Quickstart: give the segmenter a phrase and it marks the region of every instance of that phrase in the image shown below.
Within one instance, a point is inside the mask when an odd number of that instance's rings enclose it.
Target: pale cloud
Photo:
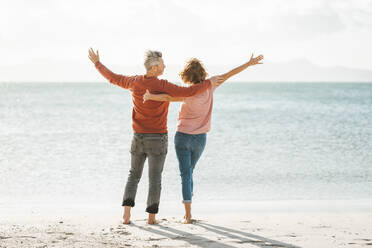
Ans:
[[[326,11],[323,9],[318,12],[307,13],[305,14],[295,13],[281,13],[280,15],[276,15],[269,19],[269,23],[266,23],[266,31],[274,33],[276,35],[286,36],[289,39],[295,39],[301,41],[301,40],[310,39],[315,36],[319,35],[330,34],[342,31],[346,29],[346,27],[337,13],[332,11]]]
[[[372,43],[372,0],[316,0],[312,1],[300,0],[289,0],[285,1],[273,0],[248,1],[242,0],[199,1],[163,0],[142,0],[134,1],[112,0],[107,1],[89,0],[76,1],[40,0],[33,1],[3,0],[0,4],[0,52],[6,59],[0,61],[0,65],[10,66],[19,64],[32,68],[34,61],[51,61],[50,65],[56,66],[58,61],[68,61],[81,64],[87,63],[87,49],[91,46],[100,50],[104,61],[113,65],[142,65],[143,53],[145,49],[157,49],[163,52],[167,65],[181,65],[188,57],[198,57],[208,65],[236,65],[247,59],[251,52],[264,53],[267,59],[276,62],[287,61],[304,57],[317,65],[338,65],[368,69],[372,69],[370,44]]]

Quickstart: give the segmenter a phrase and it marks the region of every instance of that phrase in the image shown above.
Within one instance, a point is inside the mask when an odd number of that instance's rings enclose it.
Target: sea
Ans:
[[[372,200],[372,83],[241,83],[224,83],[215,91],[211,130],[207,135],[207,145],[194,171],[194,202],[228,202],[281,201],[349,201]],[[130,146],[133,132],[131,123],[132,103],[130,92],[108,83],[61,83],[0,83],[0,206],[10,206],[40,204],[55,204],[60,206],[72,204],[98,205],[103,204],[120,206],[130,166]],[[168,116],[169,147],[162,178],[162,202],[181,202],[181,180],[173,142],[180,103],[171,103]],[[145,203],[148,189],[148,171],[146,163],[135,201]]]

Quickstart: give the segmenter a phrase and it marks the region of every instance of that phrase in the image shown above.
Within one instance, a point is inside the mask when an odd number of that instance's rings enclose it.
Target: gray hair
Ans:
[[[144,59],[144,65],[147,71],[151,69],[152,67],[153,66],[158,65],[160,61],[160,58],[162,58],[162,53],[158,51],[155,51],[149,50],[147,51],[146,51]]]

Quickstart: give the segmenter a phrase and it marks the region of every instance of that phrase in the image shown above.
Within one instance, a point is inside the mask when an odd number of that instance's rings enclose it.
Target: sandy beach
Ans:
[[[366,211],[338,211],[334,212],[326,211],[283,211],[277,208],[270,212],[267,207],[265,211],[255,211],[251,209],[235,213],[231,212],[223,214],[219,211],[215,214],[194,214],[196,220],[194,224],[188,225],[182,224],[182,208],[176,209],[169,215],[162,213],[157,218],[162,222],[158,225],[146,225],[146,215],[141,208],[135,208],[132,214],[132,224],[124,225],[120,223],[121,208],[114,208],[80,209],[74,208],[63,210],[34,208],[19,214],[9,208],[0,214],[0,248],[36,247],[170,247],[293,247],[365,247],[372,246],[372,212]],[[262,210],[270,203],[264,203]]]

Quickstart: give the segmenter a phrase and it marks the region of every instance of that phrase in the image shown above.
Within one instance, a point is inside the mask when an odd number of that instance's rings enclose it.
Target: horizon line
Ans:
[[[272,81],[262,81],[259,80],[255,81],[229,81],[229,83],[372,83],[372,81],[338,81],[332,80],[328,81],[324,80],[325,81],[318,80],[314,81],[298,80],[292,80]],[[104,81],[0,81],[1,84],[10,83],[67,83],[72,84],[77,83],[75,84],[82,83],[87,83],[107,84],[105,83],[111,84],[110,82]],[[183,83],[180,81],[172,81],[178,83]]]

